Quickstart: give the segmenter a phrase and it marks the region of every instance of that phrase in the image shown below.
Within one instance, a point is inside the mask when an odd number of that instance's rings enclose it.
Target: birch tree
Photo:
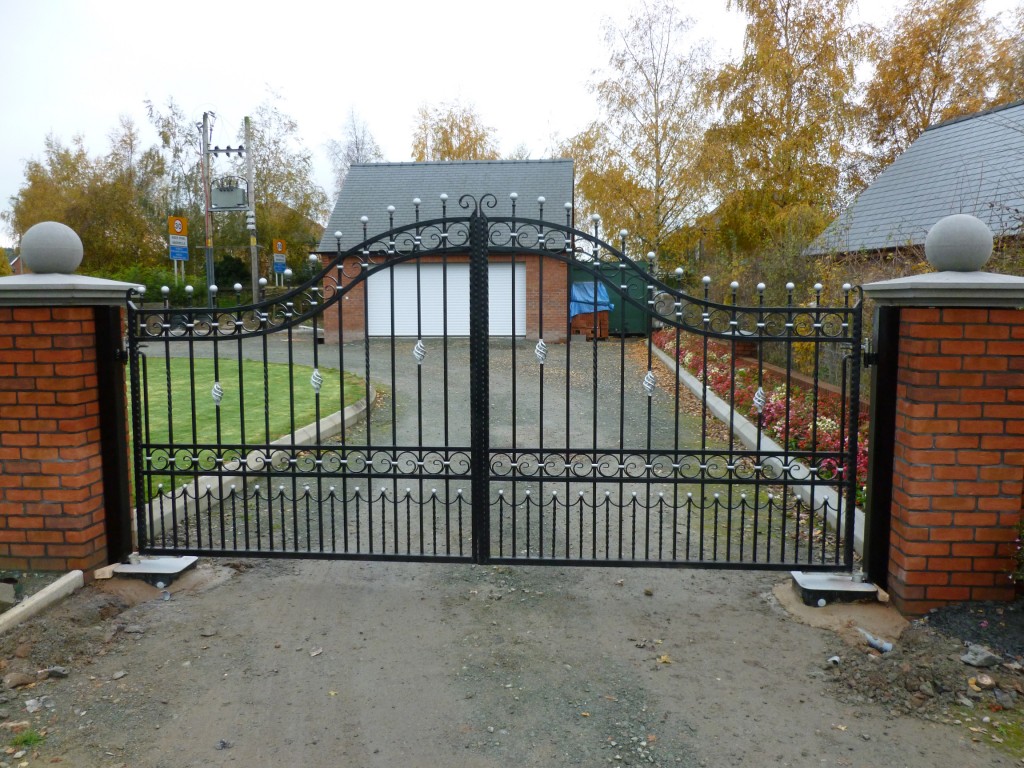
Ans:
[[[854,69],[862,50],[864,34],[848,21],[850,0],[731,0],[730,4],[748,16],[741,57],[719,69],[709,80],[707,92],[719,115],[707,136],[707,147],[713,153],[718,204],[712,226],[719,249],[727,251],[754,266],[764,266],[763,260],[750,258],[771,250],[777,257],[796,255],[838,211],[844,199],[860,185],[852,148],[856,121]]]
[[[351,165],[361,163],[379,162],[384,160],[384,155],[366,123],[355,111],[351,110],[343,130],[343,137],[341,141],[332,139],[327,142],[327,149],[331,160],[335,183],[335,196],[339,195]]]
[[[704,210],[707,198],[702,169],[702,137],[707,115],[699,100],[699,80],[708,59],[707,45],[692,39],[692,20],[681,16],[670,2],[652,2],[643,5],[621,29],[610,24],[605,30],[605,42],[610,52],[607,75],[590,86],[601,108],[601,117],[562,145],[562,152],[575,160],[577,195],[582,198],[582,211],[600,214],[609,233],[625,228],[637,242],[640,253],[655,252],[665,268],[683,262],[687,245],[686,228]]]
[[[494,129],[485,125],[473,107],[456,102],[435,106],[421,105],[417,111],[412,147],[412,156],[415,161],[491,160],[500,158],[494,138]]]

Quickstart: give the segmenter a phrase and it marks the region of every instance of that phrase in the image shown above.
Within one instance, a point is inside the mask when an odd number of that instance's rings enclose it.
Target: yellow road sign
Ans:
[[[187,236],[188,231],[187,219],[183,217],[169,216],[168,219],[168,230],[170,235],[174,235]]]

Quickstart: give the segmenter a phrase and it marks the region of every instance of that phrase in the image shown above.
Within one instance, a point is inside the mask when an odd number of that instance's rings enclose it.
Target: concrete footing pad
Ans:
[[[792,571],[791,574],[794,588],[805,605],[821,607],[834,602],[853,602],[865,600],[878,600],[878,588],[854,574]]]

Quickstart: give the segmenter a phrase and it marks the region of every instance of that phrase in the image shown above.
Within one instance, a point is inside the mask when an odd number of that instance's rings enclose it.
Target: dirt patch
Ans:
[[[830,647],[832,654],[822,668],[833,693],[843,702],[881,707],[893,717],[911,717],[952,726],[972,742],[993,744],[1015,758],[1024,758],[1024,659],[1021,655],[1024,629],[1020,604],[993,603],[953,605],[936,611],[921,619],[907,623],[892,609],[877,603],[831,605],[821,608],[806,608],[787,585],[778,585],[773,593],[798,620],[837,633]],[[975,666],[963,660],[969,649],[976,644],[991,652],[984,667]],[[882,641],[892,643],[892,651],[882,653],[870,646],[861,629]]]
[[[794,588],[791,579],[775,585],[773,594],[779,602],[794,618],[810,626],[832,631],[854,647],[864,646],[865,638],[860,630],[864,630],[873,636],[886,640],[897,639],[909,625],[908,621],[889,605],[876,600],[846,603],[835,602],[819,608],[806,606]]]

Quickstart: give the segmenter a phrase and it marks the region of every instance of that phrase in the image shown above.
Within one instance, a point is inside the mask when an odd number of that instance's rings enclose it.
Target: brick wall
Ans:
[[[106,564],[105,515],[102,469],[95,319],[92,307],[0,308],[0,567],[35,570],[87,570]]]
[[[944,603],[969,600],[1013,600],[1015,588],[1008,575],[1014,564],[1015,543],[1024,501],[1024,311],[1006,309],[906,308],[901,311],[893,476],[892,526],[890,542],[889,591],[895,605],[906,614],[919,614]]]

